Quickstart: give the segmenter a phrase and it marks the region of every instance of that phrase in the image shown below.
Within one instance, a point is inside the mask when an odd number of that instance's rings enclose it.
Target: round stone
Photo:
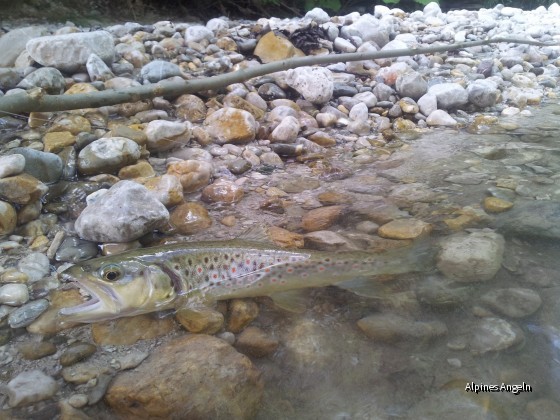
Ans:
[[[201,199],[206,202],[213,203],[219,203],[230,204],[239,202],[243,198],[244,194],[243,188],[228,180],[220,179],[209,185],[203,189]]]
[[[184,160],[186,161],[174,162],[168,165],[167,170],[167,174],[178,178],[182,186],[184,193],[188,193],[196,191],[208,185],[212,172],[212,164],[206,161],[194,160]]]
[[[24,284],[6,284],[0,288],[0,304],[4,304],[12,306],[19,306],[25,304],[29,299],[28,287]]]
[[[188,202],[179,205],[172,210],[169,221],[172,226],[180,233],[186,235],[190,235],[208,228],[212,225],[212,220],[209,216],[208,211],[200,204],[193,202]]]
[[[113,137],[111,138],[104,138],[96,140],[81,150],[78,156],[78,168],[81,174],[86,175],[91,175],[103,173],[112,173],[117,171],[123,167],[135,163],[140,157],[141,153],[140,146],[132,140],[122,137]]]

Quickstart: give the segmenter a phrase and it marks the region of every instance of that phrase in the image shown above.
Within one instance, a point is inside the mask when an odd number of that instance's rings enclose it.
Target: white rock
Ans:
[[[342,28],[342,31],[346,30],[347,35],[356,35],[361,37],[365,41],[373,41],[381,47],[385,46],[389,41],[390,31],[388,26],[383,22],[368,13],[361,16],[352,24]]]
[[[86,69],[91,81],[106,81],[115,77],[111,70],[100,57],[92,53],[88,58],[86,65]]]
[[[25,49],[26,43],[31,39],[41,36],[46,30],[46,26],[30,26],[28,27],[24,27],[11,30],[0,37],[0,51],[2,51],[0,58],[0,68],[10,67],[14,67],[16,60]]]
[[[325,23],[330,21],[330,17],[329,16],[323,9],[316,7],[307,12],[305,16],[305,18],[311,19],[312,20],[320,24]]]
[[[383,16],[383,15],[387,15],[390,14],[391,10],[387,6],[381,5],[375,5],[374,8],[374,16],[377,18],[379,18]]]
[[[143,84],[152,83],[156,83],[164,79],[176,76],[181,76],[182,74],[180,67],[176,64],[167,61],[159,60],[154,60],[142,67],[139,77]]]
[[[44,253],[34,252],[22,258],[17,264],[18,270],[24,273],[28,276],[28,282],[35,282],[41,279],[50,273],[50,263],[48,258]]]
[[[430,115],[431,113],[437,109],[437,99],[435,95],[429,94],[424,94],[417,102],[418,106],[421,113],[426,116]]]
[[[188,143],[192,134],[192,124],[187,121],[182,122],[178,121],[172,121],[156,120],[148,123],[148,124],[144,130],[148,140],[146,147],[151,151],[164,151],[172,149]]]
[[[111,187],[109,191],[91,205],[86,207],[75,222],[75,230],[83,239],[101,242],[130,242],[159,227],[168,221],[170,215],[164,205],[153,196],[147,188],[135,182],[125,180],[117,183]]]
[[[517,114],[520,113],[520,109],[515,107],[506,107],[506,108],[502,110],[501,115],[506,116],[512,116]]]
[[[271,140],[275,142],[291,143],[296,139],[300,129],[300,124],[296,118],[292,116],[286,116],[271,133]]]
[[[221,31],[228,30],[229,26],[228,22],[223,19],[218,18],[214,18],[209,20],[206,24],[206,28],[207,28],[212,31],[216,34]]]
[[[429,17],[433,17],[437,16],[442,13],[441,9],[438,3],[434,2],[430,2],[424,7],[423,12],[424,16]]]
[[[458,122],[450,116],[446,111],[442,110],[435,110],[431,113],[430,113],[425,122],[430,126],[455,126]]]
[[[459,83],[442,83],[434,85],[429,88],[428,93],[435,96],[437,100],[437,104],[438,108],[447,109],[456,108],[460,107],[468,102],[468,93]]]
[[[58,388],[57,382],[51,377],[39,370],[23,371],[10,381],[6,387],[6,393],[9,399],[8,404],[11,407],[17,407],[45,400],[52,397],[57,392]]]
[[[0,288],[0,304],[4,304],[12,306],[19,306],[25,303],[29,300],[29,295],[27,285],[18,283],[14,283],[12,284],[7,284],[1,287]]]
[[[334,88],[333,79],[330,70],[322,67],[301,67],[286,71],[286,81],[289,86],[293,88],[307,100],[315,104],[323,104],[329,101],[332,96]]]
[[[355,121],[359,121],[364,122],[368,120],[368,108],[366,104],[362,102],[360,102],[352,107],[349,113],[349,118]]]
[[[50,66],[66,72],[74,72],[85,66],[88,59],[92,53],[98,55],[103,61],[109,65],[112,63],[115,51],[113,37],[109,32],[103,31],[93,31],[41,37],[32,39],[26,43],[26,47],[27,51],[32,58],[43,66]]]
[[[199,42],[205,39],[209,40],[214,37],[213,31],[204,26],[200,25],[194,25],[188,27],[185,31],[185,40],[188,42]]]
[[[354,45],[349,41],[343,38],[339,37],[337,37],[334,41],[334,47],[336,51],[347,53],[351,53],[356,51],[356,46]]]
[[[503,237],[499,234],[489,231],[476,231],[467,235],[460,233],[449,237],[443,240],[441,244],[442,249],[438,256],[438,261],[437,265],[439,269],[443,274],[452,279],[464,282],[469,282],[486,281],[492,279],[500,269],[503,258],[505,242]]]
[[[365,105],[369,108],[370,108],[374,107],[377,103],[377,97],[371,92],[367,91],[365,92],[361,92],[353,96],[353,99],[355,99],[361,102],[365,103]]]
[[[96,140],[85,147],[81,150],[78,156],[78,168],[80,172],[85,175],[89,175],[114,172],[125,166],[136,163],[141,154],[141,148],[137,143],[127,138],[121,137],[109,137]]]
[[[0,178],[4,178],[22,173],[25,167],[26,160],[24,156],[20,154],[14,154],[10,155],[0,156]]]

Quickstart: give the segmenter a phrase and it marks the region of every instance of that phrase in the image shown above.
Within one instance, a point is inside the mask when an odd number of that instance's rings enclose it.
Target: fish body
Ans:
[[[337,284],[350,289],[363,287],[363,283],[355,280],[382,274],[397,274],[414,271],[425,264],[426,250],[424,245],[375,254],[362,251],[353,251],[334,253],[317,251],[280,249],[258,242],[233,240],[225,241],[174,244],[136,250],[113,256],[97,258],[71,267],[62,274],[64,278],[75,281],[92,296],[91,300],[74,307],[61,309],[60,314],[70,322],[94,322],[174,308],[180,305],[194,306],[207,305],[219,300],[244,297],[265,296],[278,297],[291,290]]]

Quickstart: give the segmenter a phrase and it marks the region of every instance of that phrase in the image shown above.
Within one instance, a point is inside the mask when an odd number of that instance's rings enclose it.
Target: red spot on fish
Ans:
[[[271,278],[271,282],[274,283],[278,280],[275,278]]]
[[[285,270],[289,273],[291,273],[295,270],[291,267],[289,267]]]
[[[318,267],[318,271],[322,271],[321,272],[325,270],[325,267],[321,265],[319,266]]]
[[[215,279],[219,278],[218,277],[218,275],[217,274],[213,274],[212,278],[213,277]]]
[[[252,262],[248,259],[245,261],[247,265],[250,265],[251,263]]]
[[[270,268],[267,268],[263,271],[265,271],[265,273],[270,273]]]
[[[197,271],[199,274],[203,272],[203,270],[200,266],[199,268],[198,266]]]
[[[232,267],[231,270],[232,273],[235,273],[236,272],[236,268],[234,267]]]

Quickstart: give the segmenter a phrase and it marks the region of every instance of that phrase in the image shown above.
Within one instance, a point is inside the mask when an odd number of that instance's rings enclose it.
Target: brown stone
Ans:
[[[145,160],[142,160],[132,165],[126,166],[120,169],[117,176],[121,179],[131,179],[138,178],[142,177],[147,178],[155,176],[155,172],[152,166]]]
[[[343,204],[349,203],[351,199],[348,195],[337,192],[332,191],[328,191],[322,193],[317,196],[317,198],[321,203],[326,206],[330,205]]]
[[[89,121],[82,116],[74,114],[69,114],[58,117],[54,120],[51,126],[48,130],[48,132],[62,132],[67,131],[74,135],[76,135],[82,132],[91,132],[91,125]]]
[[[282,247],[289,248],[304,248],[304,240],[303,235],[289,231],[279,227],[273,226],[268,229],[268,235],[275,244]]]
[[[208,228],[212,225],[212,220],[209,216],[209,214],[205,207],[195,202],[188,202],[179,205],[171,212],[169,222],[179,233],[186,235],[190,235]]]
[[[190,160],[184,160],[186,161],[174,162],[168,165],[167,170],[167,175],[173,175],[179,178],[184,192],[187,193],[196,191],[204,187],[209,183],[212,171],[212,165],[209,163],[204,161]]]
[[[235,347],[242,353],[255,357],[263,357],[274,353],[278,347],[279,343],[277,339],[269,337],[261,328],[249,326],[243,330],[236,340]]]
[[[134,141],[141,146],[147,144],[147,137],[145,133],[142,128],[138,129],[122,125],[111,126],[111,131],[107,135],[107,137],[122,137],[127,138]]]
[[[95,343],[99,345],[131,345],[140,340],[153,338],[162,336],[173,330],[174,326],[174,320],[170,317],[157,319],[150,315],[137,315],[139,316],[121,318],[116,320],[102,323],[97,323],[92,325],[92,337]]]
[[[220,331],[224,324],[224,318],[223,314],[209,307],[197,307],[193,308],[183,308],[178,310],[175,315],[178,322],[188,331],[194,333],[202,333],[211,335]]]
[[[11,234],[14,230],[16,226],[17,218],[17,214],[13,206],[9,203],[0,200],[0,235],[6,235]]]
[[[71,323],[64,320],[58,313],[61,308],[75,306],[82,303],[84,299],[80,294],[78,289],[71,289],[67,290],[55,290],[50,293],[49,297],[50,301],[50,305],[49,309],[39,316],[32,324],[27,327],[27,331],[34,334],[54,334],[64,329],[73,327],[82,324],[76,323]]]
[[[36,342],[32,341],[28,341],[19,345],[18,349],[24,359],[29,360],[36,360],[53,354],[57,351],[56,347],[53,343],[46,341]]]
[[[171,207],[179,204],[183,202],[183,188],[178,177],[166,174],[160,177],[135,179],[135,181],[140,183],[150,190],[155,197],[167,207]]]
[[[263,63],[269,63],[275,61],[282,60],[294,57],[306,55],[302,51],[295,47],[288,39],[281,35],[271,31],[261,37],[254,51],[254,55],[260,58]]]
[[[235,95],[228,95],[224,100],[224,105],[234,108],[243,110],[248,112],[252,114],[255,119],[259,120],[263,118],[266,112],[252,104],[239,96]]]
[[[0,198],[15,204],[27,204],[38,200],[48,191],[48,187],[40,181],[29,174],[24,173],[19,175],[0,179]]]
[[[308,136],[308,139],[319,145],[323,147],[332,147],[336,145],[336,141],[333,137],[322,131],[318,131]]]
[[[190,335],[173,340],[161,346],[136,369],[119,374],[111,384],[105,397],[106,401],[118,416],[125,418],[155,418],[200,420],[205,419],[236,419],[241,420],[254,418],[260,405],[263,392],[263,384],[260,373],[246,356],[240,354],[223,340],[205,335]]]
[[[46,133],[43,139],[44,147],[44,152],[57,153],[61,151],[66,147],[74,145],[76,142],[76,138],[71,132],[67,131],[60,131],[56,132],[52,132]]]
[[[178,118],[184,119],[193,122],[202,122],[206,116],[207,110],[206,106],[203,100],[197,96],[190,94],[185,94],[180,96],[175,100],[174,104],[176,112]]]
[[[243,188],[228,180],[224,180],[220,179],[209,185],[203,189],[201,199],[206,202],[213,203],[221,203],[230,204],[239,202],[243,197],[244,193]]]
[[[383,238],[392,239],[413,239],[417,237],[430,232],[432,228],[431,225],[420,220],[414,219],[396,219],[379,227],[377,234]]]
[[[485,197],[483,204],[484,208],[487,212],[494,213],[498,213],[506,211],[513,207],[513,203],[509,201],[501,199],[494,197]]]
[[[222,144],[228,143],[237,144],[244,144],[254,140],[256,135],[257,124],[252,114],[246,111],[234,108],[225,107],[216,111],[206,118],[204,124],[208,133],[217,143]]]
[[[229,309],[229,317],[227,327],[228,330],[234,333],[237,333],[241,331],[257,317],[259,313],[258,305],[252,300],[248,299],[234,299],[230,302]]]
[[[336,222],[343,213],[344,207],[340,205],[321,207],[310,211],[303,216],[302,221],[302,228],[308,232],[322,230],[326,230]]]

